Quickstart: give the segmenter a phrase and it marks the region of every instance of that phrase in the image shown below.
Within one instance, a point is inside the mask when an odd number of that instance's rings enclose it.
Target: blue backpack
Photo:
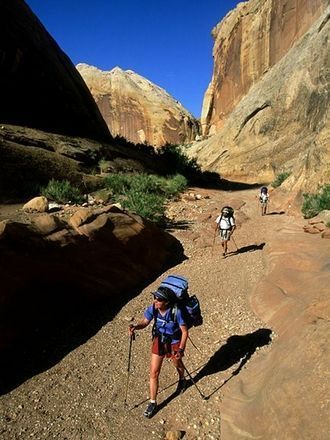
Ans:
[[[188,289],[188,281],[185,277],[178,275],[170,275],[161,282],[160,287],[170,289],[174,293],[173,298],[173,306],[171,307],[172,313],[172,318],[175,323],[176,319],[177,313],[178,308],[180,308],[186,322],[188,329],[195,326],[196,327],[202,325],[203,321],[200,305],[199,301],[196,295],[189,296]]]

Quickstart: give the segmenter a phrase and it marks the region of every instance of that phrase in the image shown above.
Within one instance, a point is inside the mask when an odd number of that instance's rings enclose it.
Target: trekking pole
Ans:
[[[212,248],[211,254],[213,257],[213,254],[215,242],[217,231],[217,229],[215,229],[215,233],[214,234]]]
[[[198,350],[202,355],[202,351],[197,347],[189,335],[188,338],[195,349]]]
[[[194,381],[191,375],[184,364],[183,365],[183,361],[182,364],[185,371],[189,377],[189,378],[194,386],[195,386],[198,392],[202,398],[203,400],[207,400],[207,398],[200,390],[197,385]]]
[[[238,248],[234,238],[233,235],[231,237],[234,244],[236,248],[236,251],[238,251]]]
[[[135,335],[133,332],[130,336],[129,349],[128,357],[127,374],[128,372],[127,377],[126,388],[125,395],[124,406],[127,406],[127,399],[129,382],[130,370],[131,359],[132,349],[132,343],[135,339]]]

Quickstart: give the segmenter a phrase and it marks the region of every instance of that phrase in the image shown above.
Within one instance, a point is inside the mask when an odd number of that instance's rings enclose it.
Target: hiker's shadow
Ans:
[[[232,255],[243,254],[241,253],[252,252],[258,250],[262,250],[266,243],[262,242],[264,243],[258,244],[250,245],[239,248],[228,256]]]
[[[212,395],[231,378],[239,373],[242,368],[251,357],[258,347],[261,347],[267,345],[271,342],[271,338],[272,330],[261,328],[254,332],[244,335],[234,335],[228,338],[227,342],[215,353],[195,376],[192,380],[196,383],[204,377],[210,375],[226,370],[240,361],[239,365],[235,371],[231,373],[231,376],[207,397],[208,399]],[[193,386],[192,382],[189,386]]]
[[[269,212],[265,215],[281,215],[285,214],[285,211],[281,211],[277,212],[275,211],[271,211],[273,212]]]
[[[251,333],[242,336],[238,335],[234,335],[228,338],[226,344],[219,349],[207,362],[197,374],[192,379],[195,384],[204,377],[213,374],[226,370],[240,361],[239,365],[234,372],[232,372],[229,378],[207,396],[201,396],[208,399],[215,393],[234,376],[237,375],[259,346],[260,347],[267,345],[271,342],[271,338],[272,330],[263,328]],[[165,407],[174,399],[180,395],[178,392],[174,392],[158,405],[157,412],[161,411]],[[187,388],[194,386],[191,380],[188,380]],[[146,401],[144,401],[134,406],[135,408]]]

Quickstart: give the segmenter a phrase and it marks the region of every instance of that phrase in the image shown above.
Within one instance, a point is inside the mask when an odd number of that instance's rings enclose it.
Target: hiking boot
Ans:
[[[143,414],[144,414],[145,417],[150,418],[156,413],[157,409],[157,403],[151,402],[150,401],[146,409]]]
[[[182,394],[186,389],[188,384],[186,383],[188,382],[187,380],[183,378],[184,379],[179,379],[176,391],[176,394]]]

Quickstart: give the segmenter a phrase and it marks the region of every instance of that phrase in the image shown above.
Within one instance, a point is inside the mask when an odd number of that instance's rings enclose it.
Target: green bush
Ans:
[[[181,174],[190,179],[195,179],[201,176],[202,172],[195,158],[188,158],[181,147],[178,145],[172,145],[168,144],[161,149],[160,149],[158,153],[164,163],[166,170],[171,169],[171,174]]]
[[[318,194],[303,194],[304,200],[303,204],[301,209],[304,216],[304,218],[311,218],[315,216],[323,210],[330,210],[330,184],[323,186]]]
[[[280,186],[291,174],[291,172],[281,172],[283,173],[278,174],[275,179],[271,184],[273,188],[276,188]]]
[[[188,183],[184,176],[178,175],[168,178],[153,175],[143,174],[118,174],[108,176],[104,178],[104,185],[112,190],[114,200],[120,202],[124,208],[131,210],[142,216],[154,221],[159,220],[164,214],[166,200],[184,189]]]
[[[59,203],[66,203],[70,202],[75,203],[81,203],[84,199],[83,195],[79,189],[79,188],[72,186],[70,182],[66,180],[62,181],[58,181],[54,179],[51,179],[46,187],[41,189],[41,194],[49,199],[53,200]]]
[[[164,206],[165,201],[165,197],[161,195],[153,193],[144,193],[131,191],[128,195],[126,200],[125,197],[121,202],[124,207],[129,210],[135,212],[139,215],[146,218],[156,222],[164,216],[165,207]]]

